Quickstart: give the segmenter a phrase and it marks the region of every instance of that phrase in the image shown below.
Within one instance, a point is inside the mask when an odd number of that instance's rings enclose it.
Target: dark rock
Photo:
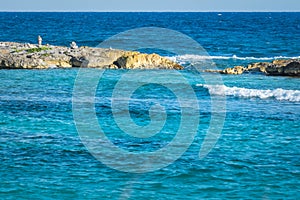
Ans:
[[[263,73],[267,75],[278,76],[300,76],[300,60],[298,59],[289,59],[287,60],[275,60],[271,62],[264,62],[252,63],[250,64],[246,67],[240,66],[236,66],[232,68],[227,68],[223,70],[204,70],[207,72],[217,72],[223,74],[242,74],[245,72],[259,72]]]
[[[71,63],[72,67],[86,67],[84,68],[88,67],[88,65],[89,61],[84,57],[76,58],[78,57],[72,57],[70,60],[70,65]]]
[[[282,76],[300,76],[300,61],[298,60],[290,60],[288,61],[284,61],[280,63],[276,62],[271,65],[269,65],[266,69],[266,73],[267,75]]]

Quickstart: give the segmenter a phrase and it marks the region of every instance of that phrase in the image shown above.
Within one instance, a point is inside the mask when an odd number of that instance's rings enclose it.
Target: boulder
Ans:
[[[70,47],[72,49],[77,49],[78,47],[76,43],[77,42],[72,41],[74,42],[71,42]]]

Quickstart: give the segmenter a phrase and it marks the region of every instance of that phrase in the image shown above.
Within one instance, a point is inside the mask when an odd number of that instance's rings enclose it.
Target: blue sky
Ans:
[[[0,10],[5,11],[300,11],[300,0],[0,0]]]

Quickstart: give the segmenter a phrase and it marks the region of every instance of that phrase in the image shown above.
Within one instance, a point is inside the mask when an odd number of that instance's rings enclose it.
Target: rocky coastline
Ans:
[[[155,54],[146,54],[133,51],[126,51],[114,49],[95,48],[87,47],[81,47],[79,48],[75,45],[68,47],[48,45],[8,42],[0,42],[0,69],[38,69],[61,68],[84,67],[89,68],[112,69],[174,69],[179,70],[184,68],[182,66],[168,59]]]
[[[247,66],[236,66],[231,68],[227,68],[223,70],[204,70],[207,72],[212,72],[224,74],[228,74],[239,75],[245,73],[254,72],[258,72],[273,76],[300,76],[300,59],[289,59],[285,60],[275,60],[271,62],[261,62],[248,64]]]
[[[181,70],[185,68],[175,62],[156,54],[146,54],[134,51],[127,51],[115,49],[93,48],[84,46],[79,48],[74,42],[68,47],[49,45],[23,43],[9,42],[0,42],[0,69],[38,69],[82,67],[89,68],[112,69],[170,69]],[[204,70],[208,72],[226,74],[232,74],[237,75],[252,72],[258,72],[274,76],[300,76],[300,59],[289,59],[285,60],[275,60],[271,62],[265,62],[251,63],[246,66],[236,66],[231,68],[227,68],[223,70]]]

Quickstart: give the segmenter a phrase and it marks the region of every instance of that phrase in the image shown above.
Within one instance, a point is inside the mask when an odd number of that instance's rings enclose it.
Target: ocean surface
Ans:
[[[145,27],[155,27],[173,30],[186,35],[200,44],[207,51],[206,55],[193,54],[179,37],[167,38],[171,47],[180,48],[180,54],[155,48],[144,48],[144,43],[151,39],[160,38],[160,34],[136,38],[137,46],[142,46],[141,51],[149,53],[155,52],[167,57],[185,66],[185,70],[179,72],[170,78],[170,71],[163,70],[135,71],[134,75],[139,79],[121,78],[130,71],[122,70],[109,70],[103,71],[95,69],[84,71],[77,69],[23,70],[0,70],[0,199],[259,199],[300,199],[300,79],[293,77],[278,77],[268,76],[258,73],[247,73],[239,76],[229,75],[208,75],[195,70],[195,66],[214,63],[218,69],[256,62],[270,61],[277,58],[300,58],[300,13],[0,13],[0,41],[9,41],[29,43],[36,43],[38,34],[43,37],[43,42],[55,45],[69,45],[73,40],[80,46],[97,47],[114,35],[133,29]],[[74,119],[78,113],[82,112],[88,129],[95,130],[88,114],[74,106],[74,95],[80,74],[98,75],[101,71],[101,79],[96,86],[95,97],[92,101],[96,119],[111,144],[126,151],[138,154],[155,152],[169,145],[181,127],[181,121],[185,120],[185,131],[190,134],[189,129],[197,126],[192,142],[176,160],[158,169],[143,173],[134,173],[118,170],[118,166],[100,162],[96,154],[84,142],[79,122]],[[152,123],[152,117],[157,118],[166,116],[162,129],[155,135],[155,127],[146,131],[151,137],[135,137],[126,133],[117,123],[123,123],[129,127],[143,127]],[[220,137],[216,137],[216,143],[206,156],[199,158],[199,153],[211,128],[222,127]],[[100,148],[112,164],[120,162],[129,168],[135,161],[129,157],[121,159],[105,149],[106,141],[99,141],[94,148]],[[130,91],[134,85],[141,85],[129,96],[122,98],[122,92]],[[214,116],[224,116],[224,120],[213,124]],[[187,98],[187,93],[192,90],[196,101]],[[158,157],[153,157],[153,164],[166,161]],[[123,107],[113,108],[113,102],[125,103]],[[196,113],[200,120],[193,124],[195,116],[188,113]],[[136,128],[137,134],[144,134],[143,128]],[[176,77],[183,77],[186,83],[182,84]],[[130,116],[129,123],[126,110],[126,101]],[[188,139],[182,136],[182,146]],[[155,82],[157,77],[164,85]],[[121,96],[113,92],[117,89]],[[118,44],[125,42],[119,39]],[[176,88],[175,92],[168,87]],[[185,99],[183,103],[178,97]],[[223,109],[218,109],[219,103]]]

